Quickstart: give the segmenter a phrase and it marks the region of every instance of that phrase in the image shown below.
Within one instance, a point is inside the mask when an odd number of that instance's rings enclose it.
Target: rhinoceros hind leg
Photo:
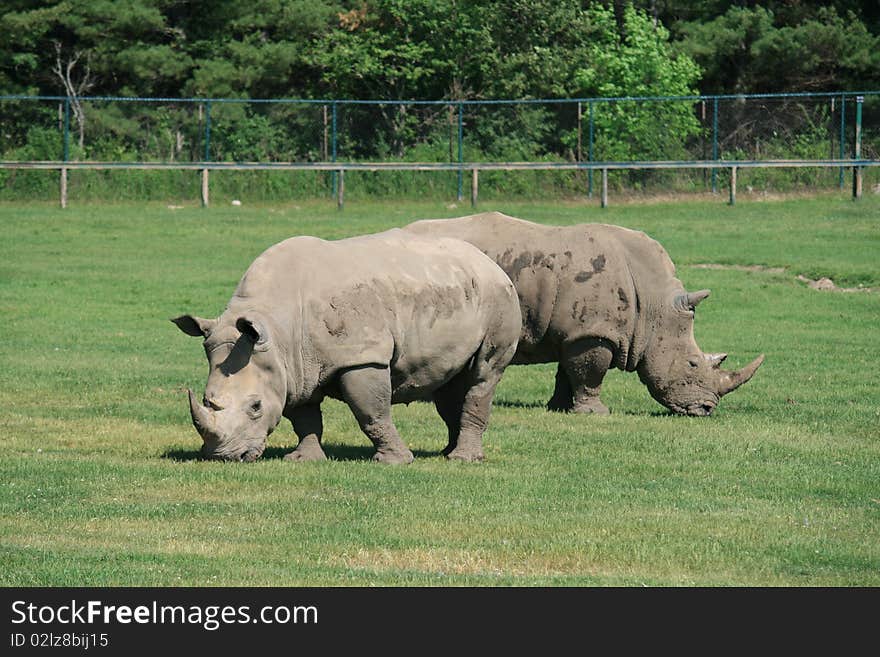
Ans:
[[[496,361],[498,354],[485,361],[482,353],[478,353],[471,370],[465,372],[461,387],[462,392],[458,425],[458,437],[453,447],[452,442],[444,452],[449,459],[472,462],[484,460],[483,442],[482,438],[488,424],[495,389],[500,379],[503,368],[499,368]]]
[[[294,450],[284,456],[284,460],[297,461],[310,461],[325,460],[326,456],[321,446],[321,440],[323,432],[322,416],[319,404],[315,404],[295,408],[291,416],[291,421],[295,432],[299,439],[299,444]]]
[[[352,411],[362,430],[375,446],[376,450],[372,460],[390,464],[407,464],[412,462],[414,458],[412,453],[402,441],[391,418],[391,392],[390,369],[383,367],[359,367],[346,370],[339,377],[339,387],[342,398]]]
[[[603,379],[611,365],[613,357],[613,350],[610,342],[601,339],[589,338],[576,341],[564,346],[562,359],[560,365],[568,378],[572,393],[570,412],[579,413],[591,413],[599,415],[608,415],[611,411],[600,401],[600,396]]]
[[[465,395],[467,391],[469,372],[464,370],[434,392],[433,397],[436,409],[446,425],[448,432],[448,443],[442,452],[446,457],[457,447],[461,426],[462,409]]]
[[[482,461],[484,457],[482,438],[488,423],[494,391],[498,380],[494,381],[482,381],[470,387],[466,392],[462,403],[459,423],[460,429],[456,443],[453,449],[444,452],[449,459],[471,462]]]

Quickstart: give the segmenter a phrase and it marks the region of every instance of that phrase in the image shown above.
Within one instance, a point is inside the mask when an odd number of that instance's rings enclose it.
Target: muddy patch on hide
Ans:
[[[592,271],[587,271],[585,270],[578,273],[574,278],[575,282],[582,283],[587,281],[595,275],[604,271],[606,264],[606,259],[603,253],[590,260]]]
[[[619,287],[617,291],[618,298],[620,302],[618,306],[618,310],[622,312],[629,308],[629,303],[628,298],[624,290]]]

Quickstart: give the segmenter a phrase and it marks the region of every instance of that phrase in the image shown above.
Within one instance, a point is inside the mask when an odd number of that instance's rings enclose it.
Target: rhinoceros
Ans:
[[[202,455],[212,459],[252,461],[263,454],[268,436],[285,416],[290,420],[300,443],[285,459],[305,461],[327,458],[321,446],[323,427],[320,405],[325,396],[341,400],[349,406],[363,431],[375,447],[374,460],[387,463],[410,463],[414,456],[398,434],[391,417],[390,404],[432,399],[448,430],[447,458],[470,461],[483,459],[482,437],[487,425],[496,384],[514,354],[520,330],[520,309],[512,282],[494,262],[468,243],[450,239],[427,239],[396,229],[382,233],[333,241],[304,236],[290,238],[267,249],[246,270],[224,312],[215,320],[186,315],[171,319],[185,334],[203,338],[210,369],[202,401],[188,389],[191,420],[203,440]]]
[[[644,233],[613,225],[583,224],[565,227],[536,224],[493,211],[459,218],[417,221],[404,228],[412,233],[437,237],[452,236],[472,243],[498,263],[510,277],[518,292],[522,315],[522,332],[512,364],[559,362],[554,392],[547,406],[549,410],[604,414],[610,413],[599,397],[604,376],[612,366],[625,371],[636,371],[654,399],[674,413],[707,417],[723,396],[749,380],[763,361],[763,354],[738,371],[724,371],[720,366],[727,354],[704,354],[693,339],[694,308],[709,295],[709,289],[688,293],[675,275],[675,267],[663,247]]]

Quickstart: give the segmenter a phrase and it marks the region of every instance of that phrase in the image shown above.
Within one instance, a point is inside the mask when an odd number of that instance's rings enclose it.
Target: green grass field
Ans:
[[[552,388],[553,366],[510,367],[498,389],[483,464],[451,463],[440,456],[446,429],[428,404],[394,407],[395,420],[417,461],[403,468],[371,463],[371,447],[342,403],[325,402],[327,463],[290,464],[280,458],[296,441],[286,420],[272,436],[265,457],[254,464],[203,462],[195,458],[201,442],[189,421],[184,388],[203,389],[207,368],[200,342],[182,335],[167,318],[186,312],[216,317],[247,266],[265,247],[297,233],[336,238],[402,225],[416,219],[469,214],[467,205],[351,202],[341,214],[329,201],[257,207],[169,208],[164,204],[77,206],[62,211],[49,204],[0,204],[0,306],[6,329],[0,345],[0,586],[209,585],[611,585],[880,586],[880,291],[852,293],[812,291],[795,276],[830,277],[840,286],[880,286],[880,196],[870,194],[856,204],[844,195],[758,202],[744,197],[732,208],[719,199],[612,206],[605,210],[580,203],[495,203],[481,207],[547,223],[608,222],[645,230],[668,249],[688,289],[712,288],[712,297],[700,307],[695,334],[704,351],[728,351],[730,368],[742,366],[763,351],[768,358],[751,383],[725,398],[712,418],[673,417],[651,399],[635,374],[611,372],[603,396],[613,413],[607,418],[547,414],[542,408]],[[767,266],[785,271],[698,268],[703,263]]]

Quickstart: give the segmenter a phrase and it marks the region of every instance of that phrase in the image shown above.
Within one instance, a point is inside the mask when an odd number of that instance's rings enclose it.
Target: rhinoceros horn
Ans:
[[[720,370],[717,392],[720,397],[726,395],[745,383],[750,380],[756,371],[764,361],[764,355],[762,354],[746,366],[739,370],[735,371],[728,371]]]
[[[728,353],[704,353],[703,355],[707,362],[711,365],[713,369],[719,369],[720,366],[727,357]]]
[[[698,304],[710,295],[710,290],[704,289],[696,292],[677,295],[673,300],[673,305],[680,311],[694,310]]]
[[[193,423],[201,436],[207,431],[210,431],[214,425],[213,411],[198,402],[195,395],[191,389],[187,389],[188,394],[191,414]]]

